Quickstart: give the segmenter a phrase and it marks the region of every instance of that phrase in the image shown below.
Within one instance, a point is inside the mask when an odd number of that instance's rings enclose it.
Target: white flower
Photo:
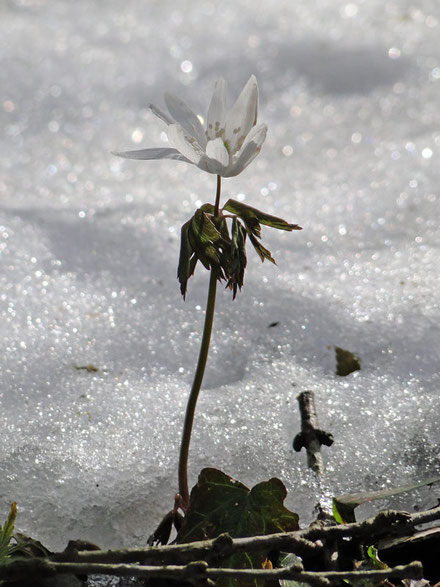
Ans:
[[[193,164],[205,171],[225,177],[236,176],[247,167],[259,153],[266,136],[267,128],[265,124],[256,125],[258,102],[258,87],[256,77],[252,75],[245,86],[232,108],[227,113],[226,106],[226,83],[223,79],[217,80],[206,118],[206,130],[195,113],[179,98],[169,94],[165,94],[165,101],[169,111],[169,116],[153,105],[149,105],[152,111],[166,126],[166,132],[169,143],[175,148],[166,148],[146,149],[116,153],[116,155],[127,158],[144,160],[159,159],[173,159]]]

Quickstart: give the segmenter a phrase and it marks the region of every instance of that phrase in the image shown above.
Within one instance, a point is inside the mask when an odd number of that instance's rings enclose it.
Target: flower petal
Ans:
[[[259,153],[262,145],[266,137],[267,127],[265,124],[260,124],[252,134],[252,138],[244,145],[232,166],[228,174],[229,177],[238,175],[240,173],[248,166]]]
[[[175,120],[165,113],[159,109],[159,108],[152,104],[150,104],[149,107],[153,113],[157,117],[168,126],[169,125],[175,123]]]
[[[255,125],[257,117],[258,99],[258,87],[256,78],[253,74],[248,81],[234,105],[227,115],[225,129],[225,135],[224,139],[228,144],[230,153],[235,154],[241,147],[245,139],[251,128]]]
[[[252,127],[245,139],[241,148],[236,154],[236,159],[238,159],[246,147],[250,142],[255,140],[255,137],[259,137],[264,128],[264,134],[263,143],[266,137],[267,129],[267,125],[263,123],[259,123],[261,124]]]
[[[165,96],[165,101],[171,115],[177,123],[179,123],[190,137],[194,137],[202,148],[206,146],[206,138],[204,130],[200,121],[191,109],[180,99],[168,93]]]
[[[150,149],[145,149],[121,152],[113,152],[114,155],[125,158],[141,160],[168,159],[172,159],[192,163],[189,159],[183,156],[177,149],[167,148],[154,148]]]
[[[197,141],[192,137],[187,137],[181,125],[176,123],[168,126],[167,133],[169,142],[186,158],[192,163],[197,165],[204,153]]]
[[[205,171],[212,174],[219,175],[224,175],[225,168],[216,160],[208,157],[204,155],[196,166]]]
[[[207,127],[206,134],[208,139],[212,140],[220,136],[224,133],[224,129],[226,116],[226,84],[225,80],[221,78],[216,83],[215,88],[208,111],[207,118]]]
[[[229,166],[230,156],[221,138],[218,138],[214,140],[208,141],[206,148],[206,155],[210,158],[215,160],[220,163],[224,167]]]

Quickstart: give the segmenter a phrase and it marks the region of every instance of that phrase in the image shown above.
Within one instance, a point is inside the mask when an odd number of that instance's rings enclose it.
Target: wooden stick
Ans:
[[[301,418],[301,432],[296,435],[293,442],[293,448],[298,453],[304,446],[306,449],[308,467],[312,469],[317,475],[322,475],[324,468],[321,452],[321,445],[331,446],[334,441],[332,434],[326,432],[320,429],[315,403],[313,391],[304,391],[297,396]]]

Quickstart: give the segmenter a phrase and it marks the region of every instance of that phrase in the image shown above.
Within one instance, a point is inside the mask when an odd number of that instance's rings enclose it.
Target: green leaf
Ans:
[[[380,560],[378,553],[378,549],[373,546],[369,546],[367,550],[367,554],[369,558],[370,560],[371,558],[371,564],[373,569],[389,569],[389,566],[387,564]]]
[[[7,558],[9,556],[11,549],[10,542],[13,535],[14,527],[17,511],[17,506],[15,501],[11,505],[10,511],[7,519],[4,525],[0,531],[0,562]]]
[[[256,251],[260,257],[260,258],[263,263],[265,259],[269,260],[271,262],[276,265],[276,263],[272,256],[270,251],[263,246],[255,237],[252,233],[251,235],[250,233],[249,238]]]
[[[179,260],[177,274],[180,285],[180,290],[185,300],[188,279],[193,275],[198,259],[202,263],[207,270],[212,269],[219,280],[226,279],[222,265],[222,256],[230,241],[227,230],[220,223],[218,230],[211,217],[211,209],[213,212],[213,206],[208,203],[199,208],[191,219],[182,226],[181,233],[181,239]]]
[[[190,244],[198,258],[208,271],[212,267],[221,274],[220,265],[220,253],[219,249],[223,243],[223,238],[208,215],[199,208],[192,218],[190,222],[188,234]]]
[[[246,223],[247,218],[251,224],[255,224],[255,220],[259,223],[274,228],[288,231],[297,230],[301,230],[300,226],[296,224],[291,224],[284,220],[261,211],[255,208],[234,200],[228,200],[223,209],[239,216]]]
[[[289,231],[300,227],[288,223],[282,219],[264,213],[254,208],[230,199],[225,205],[223,209],[232,213],[239,217],[243,222],[252,244],[263,263],[266,259],[276,264],[269,250],[264,247],[259,241],[261,237],[261,228],[260,223],[280,229]]]
[[[191,490],[190,504],[182,527],[177,537],[177,542],[182,543],[213,538],[225,532],[232,537],[242,537],[298,530],[298,516],[284,507],[283,503],[287,492],[282,482],[275,478],[257,485],[252,490],[217,469],[208,468],[201,471],[197,485]],[[261,568],[267,557],[267,553],[245,553],[231,556],[221,561],[221,565],[230,568]],[[261,584],[254,581],[240,581],[240,587],[254,586]],[[216,585],[238,586],[236,579],[217,583]]]
[[[191,267],[191,257],[193,253],[193,250],[189,241],[189,229],[191,220],[183,225],[181,229],[181,238],[180,251],[177,274],[180,285],[181,294],[185,300],[187,286],[187,281],[194,271],[195,265]]]
[[[355,508],[364,503],[382,499],[395,495],[397,495],[439,482],[440,476],[423,481],[407,485],[381,490],[369,492],[364,492],[340,495],[333,498],[333,513],[335,520],[339,523],[349,523],[356,522],[354,512]]]
[[[222,240],[221,234],[217,229],[207,213],[205,213],[202,209],[198,209],[191,220],[191,229],[195,237],[202,243],[214,243]]]
[[[199,210],[211,215],[214,215],[215,209],[214,205],[210,203],[206,203],[201,206],[200,206]]]
[[[227,274],[229,278],[227,285],[233,292],[233,299],[235,299],[237,291],[237,287],[240,291],[243,285],[245,268],[247,263],[246,251],[245,246],[247,233],[242,224],[235,217],[232,222],[232,227],[231,232],[232,236],[230,248],[230,253],[227,257],[228,265],[228,269]]]

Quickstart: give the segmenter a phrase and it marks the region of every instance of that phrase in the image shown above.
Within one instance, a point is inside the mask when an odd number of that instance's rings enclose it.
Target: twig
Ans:
[[[303,571],[296,565],[287,568],[265,569],[247,569],[209,568],[207,563],[203,561],[196,561],[183,566],[170,565],[162,566],[147,566],[120,564],[79,563],[65,563],[49,561],[42,559],[24,559],[10,562],[0,566],[0,579],[7,580],[25,578],[31,576],[52,576],[60,574],[90,575],[92,574],[124,577],[158,578],[185,581],[196,585],[211,584],[210,579],[228,578],[251,579],[285,579],[296,580],[319,586],[324,585],[331,585],[333,581],[360,579],[381,580],[392,578],[422,579],[423,569],[421,563],[416,561],[404,566],[398,566],[390,569],[372,570],[313,572]]]
[[[144,564],[161,564],[181,562],[192,560],[210,560],[214,558],[225,557],[235,553],[277,550],[299,554],[317,552],[322,546],[296,535],[299,532],[292,532],[232,539],[228,534],[222,534],[215,539],[181,544],[103,551],[74,551],[67,549],[63,552],[52,555],[51,560],[58,561],[110,563],[121,562],[129,563],[138,562]]]
[[[302,447],[305,447],[307,452],[307,463],[309,468],[319,475],[323,473],[324,467],[322,457],[320,450],[321,445],[331,446],[334,441],[332,434],[324,431],[319,428],[319,423],[315,405],[314,394],[312,391],[304,391],[297,396],[301,418],[301,432],[296,435],[293,442],[293,447],[296,452],[300,451]]]
[[[411,515],[411,520],[414,525],[419,525],[424,524],[440,519],[440,506],[421,512],[416,513]]]
[[[226,534],[220,535],[217,539],[177,545],[156,546],[139,549],[127,549],[116,551],[78,551],[71,545],[62,553],[55,554],[48,558],[12,559],[0,566],[0,579],[8,580],[40,576],[52,576],[58,574],[104,574],[118,576],[173,578],[201,586],[213,584],[211,579],[230,576],[245,578],[282,578],[302,581],[314,585],[331,585],[335,581],[358,578],[381,580],[388,578],[422,578],[422,564],[418,562],[385,570],[329,571],[313,572],[305,571],[297,566],[280,569],[225,569],[209,567],[209,559],[229,556],[233,553],[278,550],[298,553],[310,553],[325,549],[325,543],[333,539],[352,538],[365,538],[372,544],[385,535],[399,535],[411,533],[415,526],[440,519],[440,507],[411,515],[404,512],[391,511],[381,512],[373,518],[360,523],[320,527],[316,523],[308,528],[293,532],[233,539]],[[193,561],[179,566],[181,561]],[[155,563],[147,566],[146,562]]]
[[[285,579],[295,580],[308,583],[312,585],[331,585],[333,581],[366,579],[375,580],[383,580],[389,578],[398,578],[419,579],[423,578],[423,569],[422,565],[419,561],[415,561],[407,565],[403,565],[388,569],[372,570],[314,572],[302,571],[296,567],[267,570],[261,569],[207,569],[207,576],[210,578],[226,578],[230,577],[256,579]]]
[[[232,539],[229,535],[223,534],[214,539],[189,543],[105,551],[78,551],[67,548],[66,551],[52,555],[51,561],[59,561],[108,563],[121,562],[129,563],[137,562],[145,564],[149,563],[164,564],[171,562],[216,558],[220,556],[226,557],[233,553],[278,550],[300,554],[316,552],[323,547],[322,542],[337,538],[357,538],[368,537],[369,542],[373,543],[388,533],[395,535],[402,535],[411,533],[414,526],[440,519],[440,506],[434,509],[410,515],[404,512],[386,511],[362,522],[342,525],[321,527],[315,524],[307,528],[292,532]]]

